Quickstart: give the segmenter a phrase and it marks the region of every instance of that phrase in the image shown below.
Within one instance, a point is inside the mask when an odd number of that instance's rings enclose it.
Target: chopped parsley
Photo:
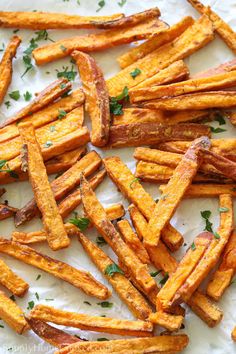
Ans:
[[[0,328],[4,328],[4,325],[0,324]]]
[[[87,301],[84,301],[84,304],[86,304],[90,306],[91,306],[91,303]]]
[[[216,232],[212,233],[214,234],[215,239],[220,239],[222,237]]]
[[[99,8],[95,11],[98,12],[105,6],[105,0],[100,0],[98,3]]]
[[[18,101],[20,98],[20,94],[19,90],[15,90],[17,91],[11,91],[13,92],[9,93],[9,95],[13,100]]]
[[[61,109],[59,109],[59,112],[58,119],[61,119],[66,116],[67,112],[65,110]]]
[[[97,245],[102,246],[107,244],[107,243],[103,237],[99,236],[96,238],[96,241]]]
[[[64,53],[65,51],[66,53],[67,49],[65,46],[61,45],[60,48]]]
[[[4,172],[8,173],[11,177],[16,179],[19,178],[18,174],[9,168],[9,166],[7,162],[7,160],[0,160],[0,172]],[[3,167],[6,167],[4,170]]]
[[[63,77],[69,80],[70,81],[74,81],[77,74],[77,73],[78,72],[74,71],[74,67],[72,64],[71,69],[70,71],[68,65],[67,67],[63,66],[62,69],[63,69],[62,71],[56,70],[57,72],[57,78],[59,78]]]
[[[25,91],[27,92],[23,95],[25,100],[26,101],[30,101],[32,97],[32,95],[29,91]]]
[[[139,75],[141,74],[141,70],[139,68],[135,68],[137,69],[134,69],[134,71],[130,72],[131,77],[134,79]]]
[[[113,263],[113,264],[108,265],[106,268],[104,273],[109,276],[111,277],[116,273],[124,274],[124,273],[117,264]]]
[[[100,337],[102,338],[97,338],[97,341],[108,341],[110,340],[104,337]]]
[[[39,301],[39,296],[37,292],[35,294],[36,299]]]
[[[129,101],[128,87],[125,86],[121,94],[115,97],[111,97],[110,100],[110,113],[114,114],[115,115],[122,115],[123,113],[123,107],[124,103]]]
[[[74,218],[69,219],[69,223],[70,223],[76,226],[81,230],[79,231],[83,231],[86,230],[90,222],[90,220],[89,219],[84,217],[79,217],[79,219],[77,213],[74,213]]]
[[[133,184],[133,183],[138,182],[141,180],[138,178],[134,178],[130,184],[129,186],[133,191],[133,186],[132,188]]]
[[[28,301],[28,305],[27,310],[29,310],[33,309],[35,305],[34,301],[30,301],[29,303]]]
[[[121,8],[122,7],[126,4],[127,0],[121,0],[122,1],[118,2],[118,4]]]
[[[7,101],[3,103],[5,104],[7,109],[11,106],[11,105],[10,101]]]
[[[167,281],[169,277],[169,276],[168,272],[166,272],[163,278],[163,279],[160,280],[159,283],[162,287]]]
[[[193,251],[196,250],[196,246],[194,242],[191,244],[191,248]]]
[[[112,303],[108,301],[104,301],[96,304],[100,306],[103,308],[112,308],[113,307],[113,303]]]
[[[201,211],[201,215],[204,220],[205,220],[206,224],[204,230],[211,232],[213,232],[212,227],[213,224],[209,221],[209,219],[211,215],[211,211],[209,210],[204,210],[206,211]]]
[[[224,213],[229,211],[229,208],[225,207],[221,207],[218,209],[220,213]]]
[[[216,112],[215,115],[215,120],[220,124],[218,125],[222,125],[226,124],[225,118],[223,114],[220,112]]]
[[[159,271],[150,272],[151,277],[155,277],[162,272],[160,271],[162,270],[157,270]]]
[[[36,280],[36,281],[40,279],[41,278],[41,274],[38,274]]]
[[[25,70],[21,76],[21,78],[23,78],[29,70],[30,71],[33,67],[33,65],[31,61],[31,57],[28,55],[24,55],[23,57],[23,61],[25,65],[26,69]]]
[[[223,129],[219,127],[215,128],[211,126],[210,125],[211,132],[214,133],[219,133],[227,131],[225,130],[227,129]]]
[[[50,38],[47,30],[38,30],[40,31],[36,31],[35,34],[37,35],[35,39],[35,41],[46,40],[48,40],[52,42],[56,42],[54,40]]]

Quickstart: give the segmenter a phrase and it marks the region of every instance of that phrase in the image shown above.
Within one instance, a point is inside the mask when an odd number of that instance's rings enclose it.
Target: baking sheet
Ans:
[[[0,255],[2,259],[30,284],[29,293],[22,299],[17,299],[17,303],[27,312],[28,302],[33,300],[36,304],[40,303],[54,306],[61,309],[95,315],[103,315],[120,318],[133,319],[132,315],[114,292],[109,300],[114,304],[111,309],[102,308],[98,304],[99,300],[91,298],[72,286],[44,272],[31,267],[4,255]],[[98,1],[90,0],[80,0],[80,6],[76,0],[0,0],[0,11],[30,11],[35,10],[61,12],[84,15],[105,15],[123,11],[127,14],[138,12],[151,7],[158,6],[162,14],[162,18],[170,24],[174,24],[184,16],[191,15],[197,18],[199,14],[184,0],[130,0],[121,8],[118,4],[119,0],[106,0],[106,5],[97,13]],[[187,312],[184,331],[190,336],[190,343],[184,354],[231,354],[236,352],[236,346],[230,338],[231,331],[236,323],[235,307],[236,303],[236,284],[232,284],[219,304],[224,312],[223,322],[215,328],[211,329],[189,310]],[[17,33],[22,37],[23,42],[18,51],[17,58],[14,62],[13,79],[9,91],[20,90],[22,97],[17,103],[6,96],[5,101],[11,101],[11,106],[8,110],[4,104],[0,107],[0,120],[4,119],[24,105],[23,95],[27,90],[32,93],[38,92],[48,84],[56,79],[56,69],[61,69],[63,65],[71,66],[70,57],[39,68],[37,67],[21,79],[21,75],[24,71],[24,66],[22,60],[23,52],[34,35],[32,31],[21,30]],[[192,239],[205,227],[200,215],[201,210],[211,210],[213,215],[211,219],[215,228],[218,224],[218,199],[196,199],[189,201],[183,201],[172,220],[172,224],[184,234],[187,245],[191,245]],[[21,335],[14,333],[7,325],[0,321],[4,328],[0,328],[0,353],[54,353],[54,348],[43,341],[31,332]],[[233,58],[233,54],[220,39],[216,38],[213,42],[186,60],[192,74],[217,65]],[[112,289],[89,259],[76,239],[71,242],[70,248],[55,252],[51,251],[45,243],[34,247],[43,253],[69,263],[77,268],[90,271],[97,279]],[[129,48],[125,45],[93,55],[101,66],[107,79],[115,74],[119,69],[116,59],[118,55],[123,53]],[[5,186],[8,192],[2,198],[8,200],[10,205],[21,207],[32,197],[32,192],[28,181]],[[110,180],[107,178],[95,192],[104,206],[120,202],[127,208],[128,204]],[[210,4],[236,31],[236,0],[204,1],[204,4]],[[102,156],[119,155],[124,162],[134,171],[136,162],[132,159],[133,148],[108,151],[98,151]],[[70,333],[79,335],[89,340],[95,340],[100,337],[115,338],[119,336],[68,329]],[[54,40],[88,32],[81,30],[49,31],[50,37]],[[14,229],[14,222],[10,219],[0,222],[1,235],[8,238]],[[235,136],[235,130],[228,122],[225,133],[215,134],[215,138],[231,137]],[[7,43],[12,34],[13,29],[1,29],[0,34],[0,43]],[[42,227],[40,221],[34,220],[19,230],[30,231],[37,230]],[[158,197],[158,186],[144,183],[145,187],[154,197]],[[97,236],[96,231],[90,230],[86,233],[93,241]],[[107,245],[102,248],[115,260],[116,258]],[[75,83],[75,87],[80,83],[77,75]],[[86,305],[83,301],[89,301],[93,306]],[[36,298],[35,293],[39,294],[39,302]],[[182,257],[180,251],[176,257]],[[41,278],[36,280],[39,273]],[[219,123],[213,123],[215,127]],[[81,208],[77,210],[82,213]]]

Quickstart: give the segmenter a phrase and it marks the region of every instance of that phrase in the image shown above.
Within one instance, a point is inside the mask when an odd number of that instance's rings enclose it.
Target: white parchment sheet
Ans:
[[[27,312],[28,302],[33,300],[36,304],[40,303],[54,306],[61,309],[90,314],[121,318],[132,319],[132,315],[114,292],[109,301],[114,303],[113,307],[106,309],[96,304],[100,301],[87,296],[79,290],[68,284],[44,272],[1,254],[0,257],[5,260],[8,265],[30,284],[29,293],[22,299],[17,299],[17,303]],[[106,15],[118,12],[129,14],[156,6],[160,7],[162,18],[170,24],[174,24],[186,15],[199,16],[185,0],[128,0],[122,8],[118,5],[119,0],[106,0],[106,5],[97,13],[98,1],[92,0],[80,0],[80,5],[74,0],[0,0],[0,11],[29,11],[36,10],[67,13],[83,15]],[[231,331],[236,323],[236,284],[232,284],[219,304],[224,311],[223,321],[216,328],[211,329],[190,311],[187,309],[184,332],[190,336],[190,343],[184,354],[231,354],[236,353],[236,346],[230,338]],[[33,31],[20,30],[18,34],[22,37],[23,41],[17,53],[17,58],[14,62],[13,78],[9,91],[19,90],[21,94],[20,101],[14,101],[7,95],[5,101],[11,101],[11,106],[8,110],[4,104],[0,107],[0,120],[4,119],[24,105],[23,93],[28,91],[34,94],[56,79],[56,69],[61,70],[63,65],[71,67],[70,57],[41,67],[36,67],[21,79],[21,75],[25,68],[22,60],[23,52],[27,47],[31,38],[35,36]],[[211,221],[216,229],[219,221],[218,200],[214,199],[194,199],[190,201],[183,201],[172,220],[172,224],[183,233],[188,247],[196,235],[204,229],[204,223],[199,212],[206,209],[212,211]],[[0,336],[0,354],[7,353],[53,353],[55,349],[30,332],[24,335],[18,335],[0,320]],[[234,58],[233,54],[220,39],[216,38],[213,42],[186,60],[192,74],[219,64]],[[76,239],[73,239],[69,248],[55,253],[44,243],[34,247],[41,252],[70,264],[79,269],[90,271],[97,279],[111,288],[89,259]],[[128,49],[128,45],[93,54],[104,71],[106,78],[113,76],[119,69],[116,58]],[[32,191],[28,182],[6,185],[7,192],[2,199],[7,199],[10,205],[21,207],[32,197]],[[95,192],[104,206],[120,202],[127,208],[128,204],[110,180],[107,178]],[[212,1],[205,0],[203,4],[210,4],[236,31],[236,0]],[[108,151],[99,151],[102,156],[119,155],[126,164],[134,171],[136,161],[132,158],[133,148]],[[81,331],[69,328],[68,332],[80,335],[84,338],[95,341],[98,337],[119,338],[114,335]],[[80,30],[49,31],[50,37],[54,40],[88,32]],[[14,228],[13,220],[9,219],[0,223],[0,234],[8,239]],[[3,42],[6,45],[14,29],[0,29],[0,49]],[[215,138],[231,137],[235,136],[235,129],[227,123],[227,132],[215,134]],[[37,230],[42,227],[40,220],[34,220],[19,230]],[[154,197],[158,197],[158,185],[143,184]],[[91,229],[85,233],[93,240],[99,235]],[[104,251],[115,259],[114,253],[107,246],[103,246]],[[79,84],[78,74],[75,81],[75,87]],[[89,301],[93,306],[86,305],[83,301]],[[34,294],[39,294],[39,302]],[[39,43],[45,45],[45,40]],[[218,126],[218,122],[211,125]],[[36,280],[40,273],[41,278]],[[178,258],[182,255],[177,253]]]

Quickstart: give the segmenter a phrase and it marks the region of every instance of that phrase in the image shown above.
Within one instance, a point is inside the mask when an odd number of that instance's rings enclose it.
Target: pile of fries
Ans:
[[[62,77],[49,85],[22,109],[4,120],[0,126],[0,181],[2,185],[28,180],[35,196],[19,209],[4,203],[0,203],[0,220],[13,217],[16,228],[35,218],[41,218],[44,229],[31,232],[14,231],[9,239],[0,237],[0,252],[44,271],[72,285],[87,294],[101,300],[108,300],[112,292],[90,273],[36,251],[32,245],[44,241],[54,251],[70,248],[71,237],[76,236],[84,251],[127,306],[137,320],[102,317],[69,311],[40,304],[31,309],[27,315],[12,298],[0,290],[0,318],[19,334],[32,330],[45,341],[60,349],[54,353],[110,353],[117,354],[174,353],[181,352],[189,343],[188,335],[177,332],[184,327],[186,305],[210,327],[214,327],[222,321],[223,313],[215,303],[221,299],[236,273],[236,234],[234,230],[233,199],[236,195],[236,139],[211,139],[211,128],[205,122],[228,119],[236,126],[236,115],[232,110],[236,105],[236,59],[192,76],[183,60],[213,41],[217,33],[236,55],[236,33],[210,7],[206,7],[196,0],[187,0],[202,15],[196,20],[188,16],[171,26],[161,20],[159,8],[155,8],[129,16],[119,14],[103,17],[95,17],[36,12],[0,12],[0,27],[36,30],[85,28],[101,30],[90,34],[60,40],[32,50],[33,57],[38,66],[69,56],[76,62],[82,85],[71,93],[72,85],[68,78]],[[206,229],[195,237],[193,243],[178,263],[173,252],[180,250],[185,241],[183,236],[171,223],[171,219],[184,198],[199,198],[214,197],[219,199],[220,225],[214,232],[207,211],[202,215],[206,222]],[[108,48],[145,39],[117,59],[121,69],[114,77],[105,80],[103,72],[89,52],[104,51]],[[6,48],[0,63],[0,103],[2,103],[12,79],[13,61],[22,38],[14,35]],[[95,191],[107,175],[130,204],[126,213],[123,204],[115,204],[105,209],[96,197]],[[23,297],[31,286],[0,259],[1,270],[0,283],[15,296]],[[48,322],[83,330],[137,337],[130,339],[119,339],[107,341],[87,341],[51,326]],[[133,156],[137,163],[134,175],[118,155],[102,159],[98,151],[115,148],[135,147]],[[155,201],[142,185],[142,181],[159,184],[161,196]],[[112,260],[98,244],[107,243],[118,258]],[[84,216],[66,219],[81,203],[84,209]],[[99,235],[97,245],[88,238],[90,228],[95,228]],[[91,123],[91,132],[84,124],[84,111],[88,113]],[[159,285],[154,277],[159,273],[164,276]],[[60,174],[56,179],[49,181],[49,174]],[[232,333],[232,339],[236,341],[236,326]],[[5,188],[0,188],[0,197],[6,192]],[[155,267],[156,272],[150,272],[149,265]]]

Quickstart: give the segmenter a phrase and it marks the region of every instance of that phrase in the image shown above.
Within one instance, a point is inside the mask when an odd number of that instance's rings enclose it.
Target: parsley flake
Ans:
[[[213,232],[215,239],[220,239],[221,237],[217,232]]]
[[[39,301],[39,296],[37,292],[35,294],[36,299]]]
[[[102,0],[98,2],[98,4],[99,8],[95,11],[98,12],[105,6],[105,0]]]
[[[104,301],[96,304],[100,306],[103,308],[112,308],[113,307],[113,303],[112,303],[108,301]]]
[[[126,4],[127,0],[121,0],[122,1],[118,2],[118,4],[121,8],[122,7]]]
[[[162,272],[160,271],[162,270],[157,270],[159,271],[150,272],[151,277],[155,277]]]
[[[68,65],[67,67],[63,66],[62,69],[63,69],[62,71],[56,70],[57,72],[57,78],[59,78],[63,77],[69,80],[70,81],[74,81],[77,74],[77,73],[78,72],[74,71],[74,67],[72,64],[71,69],[70,71]]]
[[[216,112],[215,115],[215,120],[220,124],[218,125],[222,125],[226,124],[225,118],[221,112]]]
[[[134,79],[139,75],[141,74],[141,70],[139,68],[135,68],[137,69],[134,69],[134,71],[130,72],[131,77]]]
[[[30,101],[32,97],[32,95],[29,91],[25,91],[27,92],[23,95],[25,100],[26,101]]]
[[[196,250],[196,246],[194,242],[191,244],[191,248],[193,251]]]
[[[59,120],[66,116],[67,112],[65,110],[61,109],[59,109],[59,113],[58,118]]]
[[[17,91],[11,91],[13,92],[9,93],[9,95],[13,100],[18,101],[20,97],[20,93],[19,90],[15,90]]]
[[[7,109],[11,106],[11,105],[10,101],[7,101],[3,103],[5,104]]]
[[[97,245],[102,246],[107,244],[107,243],[103,237],[99,236],[96,238],[96,241]]]
[[[113,97],[110,98],[110,113],[114,114],[115,115],[122,115],[123,113],[123,107],[124,103],[129,101],[129,99],[128,88],[126,87],[125,86],[121,94],[117,96]]]
[[[90,220],[89,219],[84,217],[79,217],[78,219],[77,213],[75,213],[75,217],[70,219],[69,218],[69,223],[70,223],[76,226],[81,230],[79,231],[82,231],[86,230],[90,222]]]
[[[104,273],[109,276],[111,277],[116,273],[124,274],[124,273],[117,264],[113,263],[109,265],[106,268]]]
[[[227,129],[218,128],[220,127],[215,128],[211,126],[210,125],[211,132],[214,133],[219,133],[227,131],[225,130]]]
[[[100,337],[102,338],[97,338],[97,341],[108,341],[110,340],[104,337]]]
[[[41,278],[41,274],[38,274],[37,279],[36,277],[36,281],[40,279]]]
[[[168,272],[166,272],[163,278],[163,279],[160,280],[159,283],[162,287],[167,281],[169,277],[169,276]]]
[[[91,306],[91,303],[87,301],[84,301],[84,304],[86,304],[90,306]]]
[[[229,208],[225,207],[221,207],[218,209],[220,213],[224,213],[229,211]]]
[[[30,301],[29,303],[28,301],[28,305],[27,310],[29,310],[33,309],[35,305],[34,301]]]
[[[132,185],[133,187],[133,183],[141,181],[140,180],[140,178],[134,178],[130,184],[129,186],[133,191],[133,189]]]
[[[209,219],[211,215],[211,211],[207,210],[203,211],[201,211],[201,215],[203,219],[205,219],[206,224],[204,230],[211,232],[213,232],[212,227],[213,224],[209,221]]]

